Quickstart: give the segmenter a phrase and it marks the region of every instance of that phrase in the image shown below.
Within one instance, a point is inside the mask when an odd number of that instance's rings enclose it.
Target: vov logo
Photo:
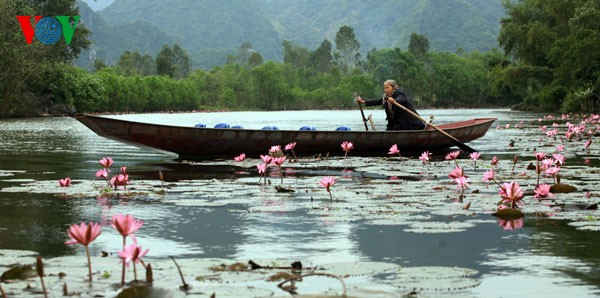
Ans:
[[[70,44],[77,24],[80,18],[80,16],[60,16],[50,17],[34,16],[34,24],[32,27],[31,16],[16,16],[19,22],[27,44],[31,44],[34,36],[42,43],[48,45],[55,44],[63,34],[66,44]],[[72,26],[70,20],[71,17],[74,19]]]

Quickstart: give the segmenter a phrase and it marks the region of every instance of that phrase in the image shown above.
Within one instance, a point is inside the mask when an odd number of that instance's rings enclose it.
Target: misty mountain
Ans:
[[[353,28],[364,57],[369,50],[398,47],[407,50],[410,36],[413,32],[427,36],[432,50],[453,52],[458,49],[486,51],[497,46],[497,37],[500,27],[499,20],[506,14],[500,0],[383,0],[375,1],[353,0],[230,0],[222,1],[200,0],[84,0],[99,5],[111,4],[97,13],[88,8],[85,13],[95,25],[104,21],[101,26],[90,27],[99,58],[102,54],[114,61],[125,49],[155,55],[163,44],[177,42],[189,52],[195,66],[206,68],[225,63],[227,55],[235,54],[242,43],[247,42],[266,60],[271,59],[281,61],[283,56],[281,42],[287,40],[313,50],[326,38],[334,44],[335,36],[341,26],[347,25]]]

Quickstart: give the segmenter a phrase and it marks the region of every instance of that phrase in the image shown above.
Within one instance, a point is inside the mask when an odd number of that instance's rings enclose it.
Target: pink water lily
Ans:
[[[345,152],[344,159],[345,159],[349,151],[353,149],[353,143],[348,141],[344,141],[341,145],[341,147]]]
[[[398,148],[397,144],[393,144],[389,149],[389,150],[388,154],[392,155],[396,155],[396,153],[399,157],[400,155],[400,150]]]
[[[460,154],[460,151],[454,151],[452,152],[451,152],[447,154],[446,153],[445,160],[456,160]]]
[[[71,225],[67,231],[70,239],[64,243],[68,245],[80,244],[84,246],[85,248],[88,262],[89,282],[93,281],[92,280],[92,276],[91,261],[89,249],[89,244],[95,240],[101,233],[101,227],[98,223],[92,222],[88,224],[81,222],[79,225],[75,224]]]
[[[273,158],[272,156],[268,155],[260,155],[260,157],[266,165],[270,164]]]
[[[464,176],[461,176],[454,179],[454,180],[457,185],[457,188],[459,188],[459,190],[463,191],[468,188],[469,184],[469,180],[468,178]]]
[[[59,181],[59,186],[64,187],[65,187],[71,186],[71,181],[70,177],[65,177],[67,178],[61,179]]]
[[[272,163],[276,165],[278,167],[281,180],[281,183],[283,183],[283,177],[282,166],[285,162],[288,159],[284,156],[280,157],[273,158]]]
[[[330,196],[330,199],[333,200],[332,198],[331,189],[330,189],[335,183],[335,177],[331,176],[326,176],[321,179],[319,183],[324,187],[325,187]]]
[[[491,161],[491,165],[494,166],[498,165],[499,161],[499,159],[495,156],[494,156]]]
[[[101,178],[105,178],[105,180],[108,176],[108,173],[106,169],[104,168],[99,170],[98,170],[95,175],[96,177]]]
[[[511,208],[515,208],[518,205],[523,205],[523,202],[520,200],[525,196],[521,188],[517,182],[512,181],[509,183],[504,183],[501,187],[499,193],[503,200],[501,201],[504,203],[509,203]]]
[[[544,183],[539,185],[535,188],[534,193],[535,193],[534,198],[542,198],[550,196],[554,196],[553,195],[550,191],[551,186],[547,184]]]
[[[104,168],[106,169],[110,167],[113,163],[113,159],[110,157],[102,157],[104,158],[100,159],[99,164]]]
[[[112,227],[116,229],[123,237],[123,247],[126,248],[126,237],[131,236],[134,242],[136,241],[133,233],[143,226],[144,221],[137,220],[133,217],[129,215],[117,214],[118,215],[113,215],[112,220]],[[121,284],[124,285],[125,275],[125,262],[122,269],[122,275]]]
[[[282,151],[280,145],[275,145],[270,147],[269,152],[271,154],[276,154]]]
[[[260,175],[259,183],[260,183],[264,176],[265,181],[263,182],[266,183],[266,174],[267,164],[265,163],[261,163],[256,165],[258,171],[259,177]]]
[[[285,146],[285,150],[287,151],[289,150],[293,150],[295,148],[296,144],[296,142],[291,142],[293,143],[290,143]]]
[[[424,165],[429,163],[430,159],[431,153],[428,152],[430,151],[425,151],[419,156],[419,160],[421,160]]]
[[[479,158],[480,158],[481,154],[480,152],[473,152],[469,154],[469,156],[473,161],[474,165],[474,169],[475,171],[477,170],[477,166],[476,163]]]
[[[287,144],[285,147],[285,149],[286,151],[291,150],[294,158],[294,161],[298,160],[297,159],[294,149],[296,145],[296,142],[294,142]]]
[[[241,153],[241,154],[235,157],[234,158],[235,161],[238,162],[243,162],[246,158],[246,157],[245,153]]]
[[[111,225],[116,230],[124,237],[130,236],[131,235],[142,227],[144,223],[142,220],[136,220],[133,216],[129,215],[117,214],[118,215],[113,215]]]
[[[456,167],[449,173],[448,177],[452,179],[455,179],[461,177],[467,177],[464,173],[464,169],[460,167]]]
[[[134,273],[134,280],[138,280],[137,279],[136,263],[140,262],[144,262],[140,259],[148,253],[149,249],[143,250],[143,248],[135,243],[132,244],[124,247],[124,249],[119,251],[118,252],[119,257],[122,258],[123,265],[128,268],[131,261],[133,263]]]

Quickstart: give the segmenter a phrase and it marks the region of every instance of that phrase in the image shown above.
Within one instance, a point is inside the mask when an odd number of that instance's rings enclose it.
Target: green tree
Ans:
[[[309,62],[310,67],[317,72],[326,72],[330,71],[333,66],[332,47],[331,43],[325,38],[319,47],[310,53]]]
[[[339,31],[336,34],[335,40],[336,48],[336,59],[339,65],[342,66],[346,73],[348,73],[353,69],[357,67],[361,59],[359,50],[360,48],[360,43],[356,39],[353,28],[347,25],[340,27]]]
[[[306,48],[295,44],[287,40],[283,40],[282,43],[284,53],[283,58],[285,63],[289,63],[299,68],[305,68],[309,66],[310,51]]]
[[[496,83],[501,82],[500,86],[515,86],[523,96],[526,109],[549,110],[561,107],[565,110],[588,108],[597,109],[599,87],[598,76],[600,66],[598,44],[600,34],[598,18],[600,14],[598,0],[575,0],[571,1],[555,0],[524,0],[518,2],[504,1],[508,17],[502,20],[499,42],[506,54],[515,59],[514,63],[500,70],[494,70]],[[590,94],[590,97],[575,96],[574,94]],[[588,101],[579,105],[574,102],[580,100]],[[568,105],[563,104],[565,99],[570,99]]]
[[[414,33],[412,33],[410,37],[409,45],[408,47],[408,51],[419,60],[424,60],[428,51],[429,51],[429,41],[425,35],[421,35]]]
[[[173,44],[173,59],[175,67],[174,77],[178,79],[185,78],[189,76],[191,69],[191,61],[188,52],[177,44]]]
[[[255,52],[251,54],[248,60],[248,67],[251,69],[260,65],[263,63],[263,59],[261,55],[259,53]]]
[[[156,66],[158,75],[164,75],[172,78],[175,76],[176,68],[174,53],[172,49],[168,45],[164,45],[156,57]]]
[[[41,101],[48,97],[49,86],[57,82],[48,81],[50,77],[55,77],[52,72],[56,64],[66,63],[77,57],[82,49],[87,47],[90,42],[87,38],[90,32],[81,23],[77,24],[71,43],[68,47],[63,37],[55,45],[45,45],[34,39],[31,44],[27,44],[18,21],[14,16],[21,15],[31,15],[53,16],[60,15],[75,16],[79,15],[75,0],[40,1],[28,1],[0,0],[0,39],[2,43],[0,47],[0,60],[2,64],[0,71],[0,117],[30,113],[34,106],[39,106]],[[17,101],[26,92],[34,98],[30,105],[25,105],[23,101]],[[21,110],[18,109],[16,103],[20,104]],[[50,94],[50,101],[55,100]]]

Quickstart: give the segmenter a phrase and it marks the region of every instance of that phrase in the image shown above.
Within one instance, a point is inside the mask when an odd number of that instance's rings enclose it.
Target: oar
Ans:
[[[394,104],[411,115],[412,116],[418,119],[424,123],[424,124],[429,126],[436,130],[445,136],[452,141],[453,145],[454,144],[463,150],[469,153],[477,152],[478,151],[461,142],[457,139],[443,130],[432,124],[427,122],[420,116],[409,109],[396,102],[394,102]]]
[[[370,130],[368,128],[367,121],[368,121],[365,116],[364,113],[361,103],[357,101],[357,103],[358,103],[361,114],[363,121],[366,131]]]

